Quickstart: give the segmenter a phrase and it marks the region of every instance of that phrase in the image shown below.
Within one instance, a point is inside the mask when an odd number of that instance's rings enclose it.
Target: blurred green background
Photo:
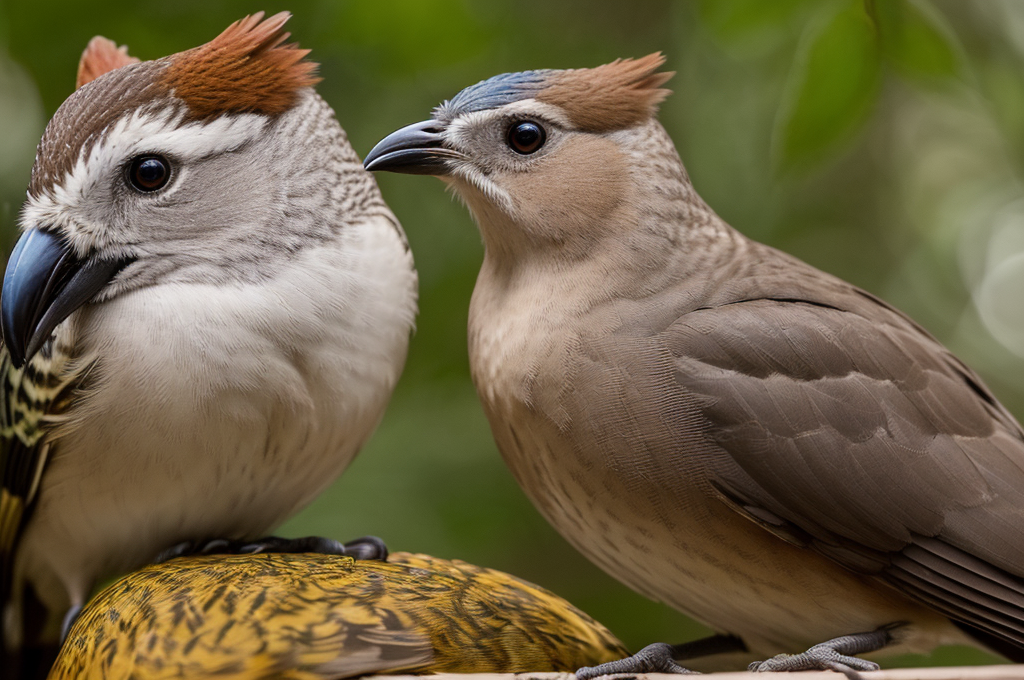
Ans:
[[[0,0],[0,246],[9,249],[37,141],[49,116],[72,90],[79,53],[93,34],[106,35],[147,60],[205,43],[244,13],[290,10],[292,34],[322,66],[320,92],[332,104],[360,155],[396,127],[425,118],[433,106],[466,86],[496,73],[536,68],[582,67],[662,50],[676,74],[661,114],[700,193],[727,221],[753,238],[768,242],[878,294],[907,311],[980,371],[1013,412],[1024,417],[1024,185],[1024,4],[1018,0],[660,0],[428,2],[318,1],[119,3],[82,0]],[[370,533],[384,537],[393,549],[419,551],[504,569],[564,595],[603,622],[634,648],[653,641],[682,641],[706,631],[681,615],[626,590],[575,553],[537,514],[508,474],[491,440],[468,375],[465,334],[468,301],[483,250],[468,213],[432,179],[384,174],[378,178],[386,198],[407,229],[420,271],[421,311],[405,374],[376,436],[342,479],[281,530],[286,535],[319,534],[346,539]],[[944,650],[928,658],[904,658],[899,663],[971,663],[987,658],[973,651]]]

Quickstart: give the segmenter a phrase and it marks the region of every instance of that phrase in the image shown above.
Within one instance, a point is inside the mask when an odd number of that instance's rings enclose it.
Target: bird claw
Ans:
[[[344,544],[332,539],[314,536],[295,539],[287,539],[276,537],[268,537],[254,541],[241,541],[222,539],[215,539],[203,542],[187,541],[178,544],[159,554],[153,563],[158,564],[179,557],[201,555],[232,555],[270,553],[313,553],[317,554],[347,556],[359,560],[386,560],[388,553],[386,545],[382,539],[370,536],[357,539]]]
[[[852,654],[874,651],[884,646],[891,640],[888,629],[882,629],[868,633],[862,633],[840,637],[814,646],[802,653],[793,655],[781,654],[767,660],[754,662],[748,666],[748,670],[754,672],[785,672],[815,670],[830,670],[842,673],[852,680],[860,679],[859,671],[874,671],[880,668],[877,663],[854,656]]]
[[[311,553],[329,555],[339,555],[343,556],[348,554],[343,544],[336,540],[320,537],[313,536],[294,539],[288,539],[277,537],[266,537],[255,541],[243,542],[237,549],[238,554],[283,553]]]
[[[674,659],[672,645],[665,643],[656,643],[647,646],[632,656],[592,667],[583,667],[577,670],[575,674],[578,680],[590,680],[599,676],[617,674],[669,673],[674,674],[699,674],[677,664]]]
[[[389,554],[389,551],[383,539],[375,536],[366,536],[350,541],[344,544],[345,554],[357,560],[371,560],[386,561]]]

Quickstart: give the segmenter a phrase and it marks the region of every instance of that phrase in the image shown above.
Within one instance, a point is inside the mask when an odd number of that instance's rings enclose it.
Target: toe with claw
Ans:
[[[576,671],[577,680],[590,680],[599,676],[614,674],[667,673],[680,674],[696,674],[696,672],[686,669],[675,662],[673,645],[665,643],[655,643],[644,648],[632,656],[627,658],[602,664],[592,667],[583,667]]]
[[[815,670],[833,670],[844,674],[849,678],[859,678],[859,672],[879,670],[879,666],[874,662],[859,658],[853,655],[881,649],[892,641],[891,626],[872,631],[839,637],[814,646],[802,653],[793,655],[779,655],[767,660],[755,662],[748,666],[748,670],[755,672],[781,672]]]

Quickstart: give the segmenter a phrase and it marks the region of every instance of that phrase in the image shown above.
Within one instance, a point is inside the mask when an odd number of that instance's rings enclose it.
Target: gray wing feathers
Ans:
[[[735,301],[685,313],[660,336],[675,358],[677,386],[698,401],[705,419],[705,434],[717,444],[716,452],[706,456],[706,473],[728,502],[782,536],[808,544],[850,568],[873,572],[900,589],[948,614],[1024,644],[1024,437],[1019,426],[982,385],[980,380],[919,327],[867,294],[851,289],[844,295],[832,294],[825,305],[808,293],[804,300],[760,298]]]

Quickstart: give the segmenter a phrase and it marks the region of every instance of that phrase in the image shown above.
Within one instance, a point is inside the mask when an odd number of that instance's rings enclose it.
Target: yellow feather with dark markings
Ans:
[[[496,672],[566,671],[627,656],[624,647],[607,629],[555,594],[502,572],[427,556],[397,553],[386,562],[307,554],[188,557],[146,568],[122,578],[97,595],[74,624],[49,680],[168,680],[172,678],[235,680],[321,680],[373,673]]]

